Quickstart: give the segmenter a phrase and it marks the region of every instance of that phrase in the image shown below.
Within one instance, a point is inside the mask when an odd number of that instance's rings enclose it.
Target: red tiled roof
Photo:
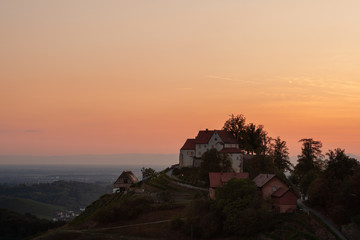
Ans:
[[[213,130],[200,130],[198,134],[195,139],[195,144],[207,144],[211,138],[215,131]]]
[[[230,131],[222,130],[216,130],[216,131],[219,135],[219,136],[225,144],[238,144],[238,141],[237,140]]]
[[[195,150],[195,139],[187,139],[182,148],[180,149],[183,150]]]
[[[209,172],[210,187],[215,187],[213,188],[220,187],[225,183],[234,178],[241,179],[245,179],[249,178],[249,174],[245,172],[239,173],[225,172],[227,173],[213,172]]]
[[[238,142],[236,138],[231,134],[231,132],[224,130],[200,130],[198,134],[195,139],[195,144],[207,144],[210,140],[214,133],[217,132],[222,141],[226,144],[237,144]]]
[[[289,192],[289,188],[283,188],[282,187],[278,188],[274,193],[273,192],[271,196],[274,197],[280,197],[284,195],[288,190]]]
[[[253,179],[253,180],[258,187],[262,187],[263,186],[270,180],[274,177],[276,176],[273,174],[260,174]]]
[[[235,148],[225,148],[219,151],[221,153],[239,153],[243,152],[239,149]]]

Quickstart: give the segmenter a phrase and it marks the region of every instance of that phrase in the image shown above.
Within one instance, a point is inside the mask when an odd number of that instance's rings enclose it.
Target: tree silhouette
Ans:
[[[320,141],[316,141],[311,138],[300,139],[300,141],[298,141],[302,143],[302,151],[301,155],[298,155],[298,162],[294,169],[293,175],[293,179],[295,179],[299,185],[303,193],[306,195],[308,189],[310,185],[316,178],[320,173],[322,169],[323,165],[323,160],[322,162],[323,156],[321,150],[322,144]]]
[[[238,141],[241,146],[243,143],[243,137],[245,130],[245,124],[246,118],[241,114],[235,116],[233,113],[228,120],[224,123],[223,129],[227,131],[231,132]]]
[[[286,145],[286,141],[282,141],[279,136],[275,139],[272,139],[272,141],[270,151],[270,155],[276,168],[281,172],[288,170],[288,171],[292,171],[293,167],[294,167],[292,163],[289,160],[289,155],[288,148]]]
[[[236,116],[232,114],[228,120],[224,123],[223,129],[231,132],[238,141],[240,148],[241,149],[252,155],[255,153],[258,154],[265,153],[267,149],[267,143],[269,142],[269,138],[267,134],[262,125],[256,125],[252,123],[245,125],[246,118],[241,114]]]
[[[326,154],[329,158],[325,161],[326,165],[325,173],[328,177],[333,178],[335,178],[341,180],[345,179],[345,178],[353,175],[354,171],[359,165],[358,161],[356,160],[357,159],[351,158],[345,154],[345,150],[338,148],[333,151],[331,150],[327,153]]]

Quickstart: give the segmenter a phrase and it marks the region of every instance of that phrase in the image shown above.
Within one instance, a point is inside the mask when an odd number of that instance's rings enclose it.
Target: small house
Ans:
[[[297,203],[298,195],[292,190],[288,188],[279,188],[278,190],[274,192],[271,196],[274,210],[279,213],[292,212],[297,208]]]
[[[130,171],[123,171],[116,181],[115,182],[113,186],[113,193],[117,192],[121,192],[128,191],[132,185],[138,182],[140,182],[139,181],[135,175]]]
[[[286,183],[285,183],[279,178],[274,174],[260,174],[253,179],[253,180],[257,186],[261,191],[262,197],[264,199],[268,199],[272,197],[270,196],[280,188],[286,188],[288,187]]]
[[[209,172],[209,180],[210,184],[209,191],[209,196],[211,199],[215,199],[216,189],[216,188],[221,187],[226,183],[232,179],[234,178],[241,179],[247,179],[249,178],[249,174],[245,172],[238,173],[232,172],[220,173],[222,172]]]
[[[271,199],[273,207],[276,212],[282,213],[287,212],[291,212],[295,210],[297,206],[297,201],[298,197],[296,193],[288,187],[289,186],[280,179],[280,178],[273,174],[260,174],[257,176],[253,180],[261,192],[263,199]]]

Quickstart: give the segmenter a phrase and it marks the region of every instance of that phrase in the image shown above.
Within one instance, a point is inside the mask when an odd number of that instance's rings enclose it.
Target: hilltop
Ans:
[[[211,215],[217,202],[208,200],[206,189],[194,188],[162,172],[134,186],[134,191],[126,193],[104,195],[87,207],[84,213],[62,228],[53,230],[42,236],[36,238],[36,240],[73,239],[150,239],[190,239],[194,237],[214,237],[218,239],[231,239],[236,236],[219,232],[214,233],[214,229],[218,227]],[[336,239],[312,217],[301,213],[292,213],[294,214],[268,215],[266,220],[272,219],[270,223],[260,227],[257,234],[249,236],[243,239]],[[206,236],[206,232],[214,234]]]

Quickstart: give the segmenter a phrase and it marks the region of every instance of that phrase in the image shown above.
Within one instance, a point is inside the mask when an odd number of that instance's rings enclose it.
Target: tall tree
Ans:
[[[245,151],[249,154],[253,155],[254,153],[259,154],[265,154],[269,140],[270,139],[267,135],[267,133],[264,129],[262,125],[256,125],[252,123],[246,124],[246,119],[243,114],[236,115],[236,116],[232,114],[228,120],[224,123],[223,129],[231,132],[235,136],[238,141],[240,148]]]
[[[228,120],[224,123],[223,129],[231,132],[236,138],[239,142],[240,143],[242,143],[243,134],[245,130],[245,124],[246,118],[241,114],[235,116],[233,113]]]
[[[267,141],[268,141],[267,133],[264,129],[262,125],[260,125],[256,126],[255,124],[251,123],[247,125],[246,124],[245,129],[243,136],[244,148],[247,153],[253,155],[254,153],[259,154],[265,154],[266,150]]]
[[[310,185],[319,175],[322,169],[323,163],[322,158],[323,160],[323,155],[321,151],[322,145],[321,141],[316,141],[311,138],[306,138],[299,141],[303,144],[302,149],[301,155],[298,155],[298,162],[294,169],[293,175],[293,179],[297,179],[296,180],[305,196]]]
[[[289,160],[289,154],[288,150],[289,150],[286,144],[286,141],[281,140],[280,137],[275,138],[277,139],[272,139],[272,141],[270,147],[270,155],[276,168],[281,172],[285,172],[287,170],[291,172],[294,166]]]

